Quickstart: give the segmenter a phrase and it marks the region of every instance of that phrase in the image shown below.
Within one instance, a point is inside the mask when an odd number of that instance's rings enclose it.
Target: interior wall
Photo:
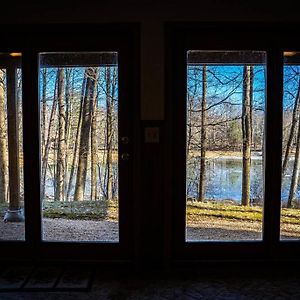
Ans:
[[[93,24],[121,22],[133,22],[141,24],[141,120],[164,120],[164,28],[165,22],[180,21],[214,22],[230,22],[234,21],[243,22],[297,22],[299,18],[298,10],[292,0],[284,3],[275,1],[271,5],[266,1],[227,1],[221,0],[199,1],[191,0],[183,1],[177,0],[173,1],[143,0],[145,1],[131,0],[102,1],[96,0],[87,1],[73,0],[71,4],[56,0],[50,2],[44,1],[17,1],[5,3],[5,8],[1,8],[0,17],[0,24],[46,24],[69,23],[89,23]]]
[[[172,189],[172,183],[166,181],[165,172],[170,172],[170,168],[165,168],[164,158],[170,155],[165,146],[168,142],[164,141],[165,97],[165,24],[172,22],[222,22],[229,23],[233,22],[256,23],[288,23],[295,27],[300,20],[299,11],[293,1],[286,1],[284,5],[280,2],[274,1],[271,5],[260,0],[245,1],[215,0],[203,1],[188,0],[182,1],[126,0],[104,1],[98,0],[82,1],[76,0],[69,4],[63,4],[61,0],[27,2],[18,0],[13,2],[8,2],[0,9],[0,25],[5,31],[5,26],[14,25],[32,24],[37,26],[47,24],[87,24],[118,23],[135,23],[140,25],[140,52],[141,56],[140,65],[141,86],[140,103],[142,125],[139,131],[143,131],[143,126],[153,126],[161,128],[161,139],[159,144],[145,144],[142,139],[135,168],[136,176],[135,189],[140,191],[136,191],[137,204],[135,209],[140,219],[138,237],[137,251],[140,258],[150,265],[162,258],[165,263],[170,258],[172,251],[170,242],[166,237],[171,230],[171,203],[168,189]],[[140,260],[138,264],[144,264]],[[164,235],[164,230],[168,233]]]

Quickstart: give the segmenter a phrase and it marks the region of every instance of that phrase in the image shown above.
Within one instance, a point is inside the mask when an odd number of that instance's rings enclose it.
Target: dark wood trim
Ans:
[[[23,107],[23,140],[24,162],[24,194],[25,216],[25,234],[26,240],[30,245],[32,249],[31,251],[35,258],[38,258],[37,247],[41,239],[41,215],[40,192],[40,120],[38,78],[38,61],[36,52],[26,50],[23,52],[22,65]]]
[[[239,259],[244,261],[250,258],[256,258],[267,259],[269,255],[278,256],[281,248],[289,249],[288,242],[279,243],[281,192],[282,106],[282,88],[283,59],[282,54],[284,47],[278,48],[278,44],[284,44],[288,39],[282,27],[278,26],[273,27],[254,24],[225,24],[171,23],[166,25],[166,57],[167,83],[166,108],[167,133],[169,137],[169,150],[173,153],[166,157],[168,168],[168,182],[171,182],[168,195],[169,201],[172,205],[172,227],[168,230],[171,237],[172,261],[185,260],[208,259],[214,260],[225,259]],[[185,163],[186,109],[185,105],[186,93],[186,54],[188,50],[220,51],[224,50],[235,51],[244,50],[263,51],[267,52],[267,116],[265,125],[266,139],[265,178],[265,192],[263,241],[239,241],[218,242],[211,241],[185,242],[185,203],[186,199],[185,182],[186,168]],[[289,32],[289,38],[295,36],[295,32]],[[287,43],[286,48],[289,52],[289,48]]]
[[[281,175],[282,153],[282,118],[283,110],[282,106],[283,92],[283,54],[281,50],[274,47],[268,51],[267,62],[267,95],[266,104],[265,127],[265,136],[264,173],[264,208],[263,231],[263,235],[264,241],[268,247],[270,255],[274,255],[274,249],[278,248],[280,229],[281,188]]]
[[[260,65],[265,63],[265,58],[264,53],[260,52],[253,52],[250,57],[248,52],[234,51],[222,52],[224,51],[199,51],[195,50],[190,50],[188,54],[188,61],[187,65],[213,65],[222,63],[222,65],[245,65],[243,64],[252,65]],[[253,51],[248,51],[251,52]]]
[[[135,198],[133,194],[134,155],[136,155],[139,138],[135,130],[139,125],[140,114],[139,93],[139,26],[135,24],[115,24],[111,26],[108,24],[96,26],[87,25],[73,26],[39,26],[39,28],[28,26],[21,28],[9,28],[9,34],[3,37],[6,42],[6,48],[0,48],[8,54],[10,42],[13,50],[18,49],[22,54],[23,105],[24,183],[25,213],[26,231],[26,242],[0,242],[2,257],[17,259],[27,258],[33,260],[99,260],[119,260],[128,261],[133,259],[133,241],[135,216],[134,212]],[[131,160],[127,162],[119,160],[120,166],[119,237],[120,243],[90,242],[48,242],[42,241],[40,190],[40,116],[38,79],[39,81],[39,53],[44,52],[111,52],[118,51],[119,110],[119,138],[124,135],[129,135],[130,145],[120,145],[119,152],[128,151],[131,156]],[[23,251],[13,251],[15,245],[22,245]],[[74,61],[68,64],[74,65]],[[134,176],[138,176],[136,170]]]
[[[19,134],[19,113],[18,109],[17,88],[17,67],[14,65],[9,65],[6,70],[7,82],[7,118],[8,136],[9,170],[9,210],[20,210],[20,174],[19,151],[19,141],[20,143]]]
[[[7,54],[0,53],[0,68],[7,68],[9,66],[13,66],[17,68],[20,68],[21,66],[21,61],[22,61],[21,57],[12,57]]]
[[[69,52],[64,53],[47,53],[47,55],[43,55],[40,60],[40,68],[49,67],[89,67],[110,66],[117,66],[118,60],[117,53],[99,52],[97,53],[93,52],[83,53]]]

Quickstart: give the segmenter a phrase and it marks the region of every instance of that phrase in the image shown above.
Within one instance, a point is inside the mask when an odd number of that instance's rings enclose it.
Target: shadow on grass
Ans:
[[[186,239],[189,243],[189,241],[232,241],[255,240],[262,240],[262,236],[261,232],[256,231],[244,230],[240,230],[232,228],[233,229],[217,228],[205,228],[198,226],[200,227],[186,227]]]
[[[53,201],[43,201],[43,217],[52,218],[64,218],[76,220],[101,220],[112,219],[114,220],[118,218],[118,200],[102,200],[100,201],[73,201],[69,202]]]

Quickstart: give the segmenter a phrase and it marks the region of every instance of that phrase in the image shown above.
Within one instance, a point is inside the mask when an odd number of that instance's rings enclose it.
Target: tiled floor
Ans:
[[[195,276],[187,272],[172,274],[163,274],[159,273],[150,275],[131,276],[116,274],[111,274],[107,277],[101,270],[92,268],[88,269],[72,270],[49,267],[47,272],[47,268],[20,269],[15,271],[8,276],[7,270],[3,272],[0,281],[0,299],[33,299],[53,299],[57,300],[64,299],[76,299],[80,300],[91,299],[107,299],[114,300],[137,299],[184,299],[227,299],[240,299],[244,300],[253,299],[300,299],[300,275],[280,275],[272,276],[269,274],[264,276],[258,272],[257,275],[246,276],[238,275],[216,275],[210,274],[206,276],[204,274]],[[6,291],[2,289],[10,280],[15,283],[15,290]],[[23,282],[23,286],[16,285],[16,282]],[[25,275],[30,273],[29,277]],[[23,278],[26,278],[25,283]],[[89,276],[92,274],[96,276]]]

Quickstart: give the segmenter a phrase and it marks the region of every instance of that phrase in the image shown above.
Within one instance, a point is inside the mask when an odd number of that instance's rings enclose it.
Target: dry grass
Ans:
[[[187,226],[194,228],[199,228],[199,230],[206,228],[217,228],[226,230],[235,231],[232,235],[240,235],[236,232],[254,232],[261,234],[262,230],[263,212],[263,208],[260,206],[251,206],[247,207],[230,203],[218,202],[208,201],[210,202],[198,203],[187,201]],[[300,238],[300,209],[290,208],[282,208],[281,213],[281,234],[283,238],[293,238],[297,237]]]
[[[202,216],[207,216],[215,218],[220,218],[230,220],[246,220],[254,222],[262,222],[263,209],[262,206],[250,206],[248,207],[239,205],[229,204],[222,202],[211,201],[207,202],[200,203],[188,201],[187,204],[187,219],[192,222],[198,219]],[[300,225],[300,209],[290,208],[282,208],[281,213],[281,218],[282,224],[291,224]]]
[[[108,201],[104,200],[102,201],[73,201],[69,202],[51,201],[43,201],[43,217],[50,218],[62,218],[76,220],[118,220],[118,201],[114,200]]]

